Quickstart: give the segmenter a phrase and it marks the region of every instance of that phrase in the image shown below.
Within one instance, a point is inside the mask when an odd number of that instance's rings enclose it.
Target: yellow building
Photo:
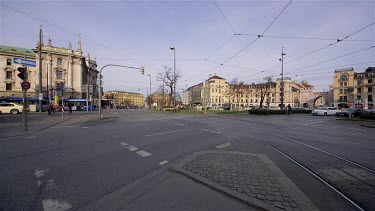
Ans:
[[[128,92],[120,91],[109,91],[104,93],[104,98],[107,99],[113,99],[116,107],[121,106],[144,106],[144,98],[143,94],[137,93]]]
[[[374,101],[373,99],[375,91],[374,92],[375,86],[374,78],[375,72],[375,67],[368,67],[365,72],[355,72],[353,68],[339,69],[341,70],[335,70],[334,77],[334,104],[345,104],[348,106],[352,106],[355,104],[356,107],[369,108],[374,108]]]

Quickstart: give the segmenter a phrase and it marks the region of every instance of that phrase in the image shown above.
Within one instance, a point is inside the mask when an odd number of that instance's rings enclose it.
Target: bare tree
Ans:
[[[260,99],[261,97],[259,107],[260,109],[261,107],[262,109],[264,100],[269,94],[272,82],[272,77],[270,76],[268,76],[264,78],[264,83],[259,84],[260,92]]]
[[[172,96],[174,95],[174,91],[173,89],[175,81],[177,83],[178,80],[181,76],[179,72],[176,72],[176,75],[173,74],[172,68],[171,68],[167,66],[163,66],[164,70],[164,72],[162,72],[158,73],[157,78],[159,80],[163,80],[166,86],[169,87],[170,91],[169,96],[170,96],[168,99],[167,106],[171,107],[172,105]]]
[[[230,84],[234,85],[238,85],[239,84],[237,76],[236,78],[233,78],[230,82]]]

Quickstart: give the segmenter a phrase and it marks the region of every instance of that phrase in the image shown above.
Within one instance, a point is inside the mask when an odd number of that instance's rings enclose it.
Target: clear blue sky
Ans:
[[[375,45],[375,24],[347,38],[354,41],[343,41],[294,61],[289,61],[325,46],[336,41],[327,39],[341,39],[359,30],[375,21],[375,1],[346,0],[338,1],[293,1],[271,26],[261,38],[223,65],[209,72],[207,71],[219,65],[215,62],[223,63],[258,37],[243,35],[232,36],[234,33],[256,35],[261,34],[290,1],[215,1],[230,24],[230,26],[212,1],[16,1],[0,1],[0,40],[2,45],[30,48],[35,48],[38,38],[39,26],[43,25],[45,45],[50,37],[54,46],[67,47],[70,41],[73,45],[73,49],[77,48],[77,34],[81,33],[84,54],[89,53],[91,58],[97,58],[99,68],[109,63],[113,63],[138,67],[142,65],[146,67],[146,75],[141,75],[138,71],[115,68],[108,68],[103,72],[105,90],[145,91],[149,81],[148,73],[152,75],[153,90],[161,83],[155,80],[157,73],[163,71],[162,65],[173,67],[173,53],[168,47],[176,46],[177,70],[183,75],[178,84],[179,90],[200,82],[214,73],[225,78],[229,81],[235,77],[246,83],[259,82],[266,76],[279,74],[281,69],[279,60],[282,46],[286,51],[284,72],[295,80],[306,80],[321,91],[333,83],[333,71],[341,67],[354,67],[356,71],[362,71],[369,66],[375,66],[375,48],[366,50],[337,59],[334,58],[370,47]],[[279,38],[282,37],[324,38],[317,39]],[[226,45],[221,45],[229,39]]]

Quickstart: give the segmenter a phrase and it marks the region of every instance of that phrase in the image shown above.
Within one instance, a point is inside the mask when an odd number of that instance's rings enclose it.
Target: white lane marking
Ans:
[[[215,131],[210,131],[210,132],[218,134],[221,134],[221,132]]]
[[[152,154],[147,152],[143,150],[139,151],[136,152],[136,153],[141,156],[143,157],[147,157],[152,155]]]
[[[160,162],[159,161],[159,165],[164,165],[168,163],[170,161],[165,160]]]
[[[119,143],[123,146],[127,146],[128,144],[123,142]]]
[[[227,143],[226,143],[216,146],[217,149],[221,149],[227,147],[231,145],[228,141]]]
[[[71,126],[67,125],[64,125],[60,126],[54,126],[49,128],[74,128],[79,126]]]
[[[30,136],[26,138],[32,139],[36,138],[36,136]]]
[[[200,130],[208,132],[210,130],[206,129],[202,129]]]
[[[153,136],[167,134],[180,132],[187,131],[189,130],[177,130],[175,131],[171,131],[159,133],[151,134],[145,136]]]
[[[312,122],[304,124],[302,124],[306,126],[307,125],[317,124],[322,123],[327,121],[319,121],[317,122]]]
[[[131,146],[127,146],[126,148],[130,150],[128,151],[134,151],[138,150],[138,148]]]
[[[50,179],[52,180],[48,180],[45,187],[47,190],[52,189],[54,185],[54,180]]]
[[[48,199],[44,199],[42,202],[43,206],[43,210],[46,211],[63,211],[67,210],[72,207],[71,206],[69,203],[65,202],[61,202],[57,200]]]
[[[188,127],[187,126],[182,124],[176,123],[176,125],[184,127]]]
[[[90,127],[87,126],[82,127],[80,128],[85,128],[86,129]]]
[[[49,172],[49,169],[35,169],[35,176],[38,178],[42,177],[47,173]]]

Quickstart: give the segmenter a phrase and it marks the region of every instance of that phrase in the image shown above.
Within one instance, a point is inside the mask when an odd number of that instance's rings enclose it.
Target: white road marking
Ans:
[[[130,150],[128,151],[134,151],[138,150],[138,148],[131,146],[127,146],[126,148]]]
[[[221,149],[227,147],[231,145],[228,141],[227,143],[226,143],[216,146],[217,149]]]
[[[36,136],[30,136],[26,138],[32,139],[36,138]]]
[[[159,161],[159,165],[164,165],[168,163],[170,161],[165,160],[160,162]]]
[[[176,125],[184,127],[188,127],[186,126],[184,126],[186,125],[176,123]]]
[[[54,126],[49,128],[74,128],[79,126],[71,126],[67,125],[64,125],[60,126]]]
[[[85,128],[86,129],[90,127],[87,126],[82,127],[80,128]]]
[[[143,157],[147,157],[152,155],[152,154],[147,152],[143,150],[139,151],[136,152],[136,153]]]
[[[52,180],[48,180],[46,184],[46,189],[48,190],[53,188],[54,184],[54,180],[50,179]]]
[[[128,144],[123,142],[119,143],[123,146],[127,146]]]
[[[317,122],[312,122],[304,124],[302,124],[306,126],[307,125],[317,124],[322,123],[327,121],[319,121]]]
[[[67,210],[72,207],[71,206],[69,203],[65,202],[61,202],[57,200],[47,199],[46,199],[42,201],[43,206],[43,210],[46,211],[63,211]]]
[[[206,129],[202,129],[200,130],[208,132],[210,130]]]
[[[42,177],[47,173],[49,172],[49,169],[35,169],[35,176],[38,178]]]
[[[221,132],[215,131],[210,131],[210,132],[218,134],[221,134]]]
[[[180,132],[187,131],[189,130],[177,130],[175,131],[171,131],[159,133],[151,134],[145,136],[151,136],[162,135],[167,134]]]

